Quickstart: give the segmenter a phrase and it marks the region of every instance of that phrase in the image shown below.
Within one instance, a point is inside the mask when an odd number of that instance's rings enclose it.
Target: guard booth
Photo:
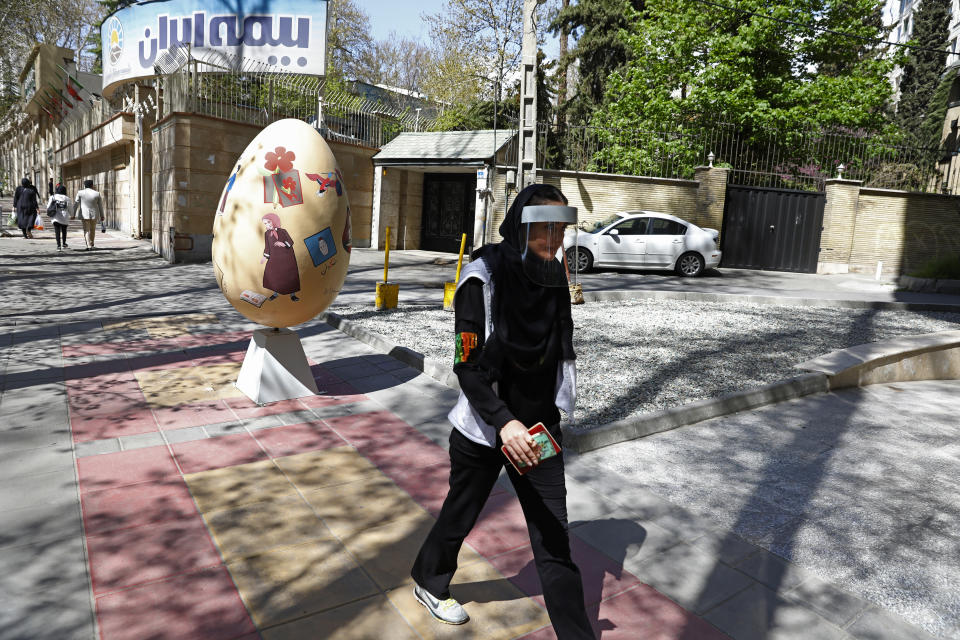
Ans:
[[[487,179],[495,157],[499,161],[508,147],[515,144],[516,131],[500,130],[424,132],[402,133],[373,156],[374,178],[370,246],[383,249],[386,226],[391,228],[391,248],[432,250],[455,253],[459,251],[461,235],[467,233],[467,250],[481,245],[485,236],[487,218],[492,216]]]

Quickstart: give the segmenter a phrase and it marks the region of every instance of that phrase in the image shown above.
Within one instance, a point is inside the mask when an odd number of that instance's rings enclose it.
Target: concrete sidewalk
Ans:
[[[0,639],[125,638],[552,638],[519,505],[503,478],[466,544],[453,590],[474,618],[465,628],[436,624],[411,597],[407,570],[446,493],[448,410],[456,400],[454,391],[318,321],[297,327],[322,394],[299,400],[255,406],[232,387],[253,328],[220,297],[208,265],[169,266],[148,254],[142,243],[110,235],[116,249],[73,255],[57,254],[48,240],[0,239],[0,263],[8,305],[0,314],[0,511]],[[713,476],[692,467],[690,473],[658,474],[662,441],[648,438],[649,458],[624,445],[566,458],[573,553],[583,572],[588,609],[599,638],[709,639],[716,638],[928,638],[906,620],[910,611],[874,592],[824,574],[810,556],[792,555],[738,523],[766,523],[771,533],[784,525],[768,509],[740,509],[716,488],[757,477],[737,452],[770,449],[782,432],[770,428],[765,442],[753,430],[728,443],[729,465]],[[899,576],[897,583],[932,612],[950,606],[949,598],[925,598],[927,576],[911,573],[908,553],[916,538],[893,537],[877,553],[876,571]],[[836,514],[856,503],[867,479],[836,477],[848,502],[832,505]],[[709,438],[687,428],[671,432],[678,451],[699,450]],[[923,418],[948,433],[955,412],[945,405]],[[832,527],[827,538],[845,550],[858,530]],[[785,408],[816,423],[821,415],[802,402]],[[767,481],[779,479],[777,464],[760,463]],[[942,556],[956,558],[945,536],[937,538]],[[778,424],[776,414],[752,413],[760,424]],[[870,407],[871,397],[838,399]],[[756,520],[735,517],[739,511],[757,512]],[[890,409],[869,416],[879,423]]]

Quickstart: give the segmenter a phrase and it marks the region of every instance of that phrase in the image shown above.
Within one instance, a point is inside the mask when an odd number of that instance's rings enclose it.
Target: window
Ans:
[[[686,232],[686,226],[675,221],[661,218],[650,218],[651,222],[649,234],[654,235],[684,235]]]
[[[636,219],[627,220],[613,228],[618,230],[619,235],[642,235],[646,234],[647,220],[646,218],[634,218]]]

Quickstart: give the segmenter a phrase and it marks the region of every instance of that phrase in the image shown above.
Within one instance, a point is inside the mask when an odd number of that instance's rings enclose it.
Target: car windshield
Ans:
[[[594,223],[584,222],[581,228],[584,231],[591,233],[595,233],[599,231],[622,218],[622,216],[618,214],[613,214],[600,221]]]

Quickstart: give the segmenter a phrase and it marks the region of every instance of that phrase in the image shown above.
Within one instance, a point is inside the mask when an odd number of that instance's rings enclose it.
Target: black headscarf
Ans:
[[[569,291],[567,287],[546,287],[533,282],[523,271],[521,252],[525,249],[526,238],[522,228],[521,213],[524,206],[553,201],[567,202],[558,189],[549,185],[537,184],[526,187],[516,197],[499,229],[503,242],[485,245],[471,255],[471,260],[482,258],[492,273],[493,291],[492,309],[493,321],[493,332],[486,342],[480,362],[497,380],[505,360],[522,370],[537,370],[548,361],[574,359],[572,340],[573,325],[571,315]]]

